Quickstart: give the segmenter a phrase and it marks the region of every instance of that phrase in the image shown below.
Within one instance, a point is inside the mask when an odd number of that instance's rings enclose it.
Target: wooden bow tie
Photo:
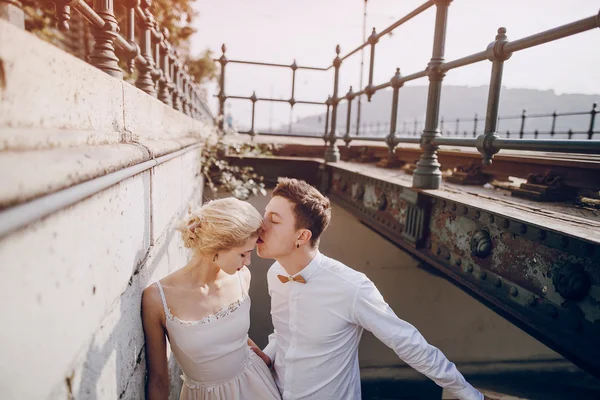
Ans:
[[[293,281],[304,284],[306,283],[305,279],[300,275],[298,275],[294,277],[291,276],[277,275],[278,279],[283,283],[287,283],[288,282]]]

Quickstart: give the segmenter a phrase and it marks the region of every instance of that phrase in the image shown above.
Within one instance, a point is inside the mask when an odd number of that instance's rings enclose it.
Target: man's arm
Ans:
[[[452,394],[460,399],[469,400],[482,400],[484,396],[468,383],[452,362],[450,362],[440,350],[429,344],[414,326],[398,318],[385,301],[380,293],[372,282],[368,281],[363,283],[357,294],[354,306],[354,317],[357,324],[372,332],[382,342],[394,350],[399,357],[413,368],[433,380],[436,384],[449,390]]]
[[[277,334],[275,330],[268,337],[268,342],[267,346],[263,349],[263,353],[270,359],[270,364],[267,365],[272,368],[274,364],[276,354],[277,342]],[[271,280],[272,270],[273,266],[271,266],[267,273],[267,288],[269,296],[272,297],[271,286]]]
[[[268,337],[269,342],[268,342],[267,346],[263,349],[263,353],[267,355],[271,361],[271,365],[269,366],[272,366],[275,359],[276,354],[277,338],[277,334],[275,330]]]

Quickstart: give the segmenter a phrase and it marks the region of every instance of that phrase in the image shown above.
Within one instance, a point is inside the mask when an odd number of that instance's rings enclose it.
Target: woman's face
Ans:
[[[249,266],[251,263],[251,254],[253,249],[255,248],[258,237],[256,236],[250,238],[240,246],[232,248],[228,250],[220,251],[215,262],[220,269],[230,275],[234,274],[245,266]]]

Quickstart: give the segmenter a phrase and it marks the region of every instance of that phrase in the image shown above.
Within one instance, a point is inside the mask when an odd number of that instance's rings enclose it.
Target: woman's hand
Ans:
[[[265,354],[249,337],[248,342],[248,346],[250,346],[253,351],[264,361],[266,365],[270,368],[272,364],[270,357]]]

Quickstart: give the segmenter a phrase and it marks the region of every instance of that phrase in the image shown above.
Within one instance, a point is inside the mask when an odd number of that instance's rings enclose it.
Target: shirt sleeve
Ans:
[[[275,361],[277,342],[277,335],[276,331],[273,331],[268,337],[268,341],[269,341],[267,345],[263,350],[264,353],[270,358],[272,363],[276,362]]]
[[[372,282],[363,282],[357,293],[354,308],[355,323],[370,331],[382,342],[395,351],[399,358],[416,370],[426,376],[461,400],[483,400],[483,395],[468,383],[453,363],[449,361],[441,351],[428,343],[416,328],[407,322],[398,318]]]
[[[267,346],[262,350],[271,360],[272,366],[274,365],[276,353],[277,343],[277,332],[274,330],[268,337],[268,342]],[[272,296],[271,289],[271,283],[272,267],[268,270],[267,277],[267,288],[269,296]]]

